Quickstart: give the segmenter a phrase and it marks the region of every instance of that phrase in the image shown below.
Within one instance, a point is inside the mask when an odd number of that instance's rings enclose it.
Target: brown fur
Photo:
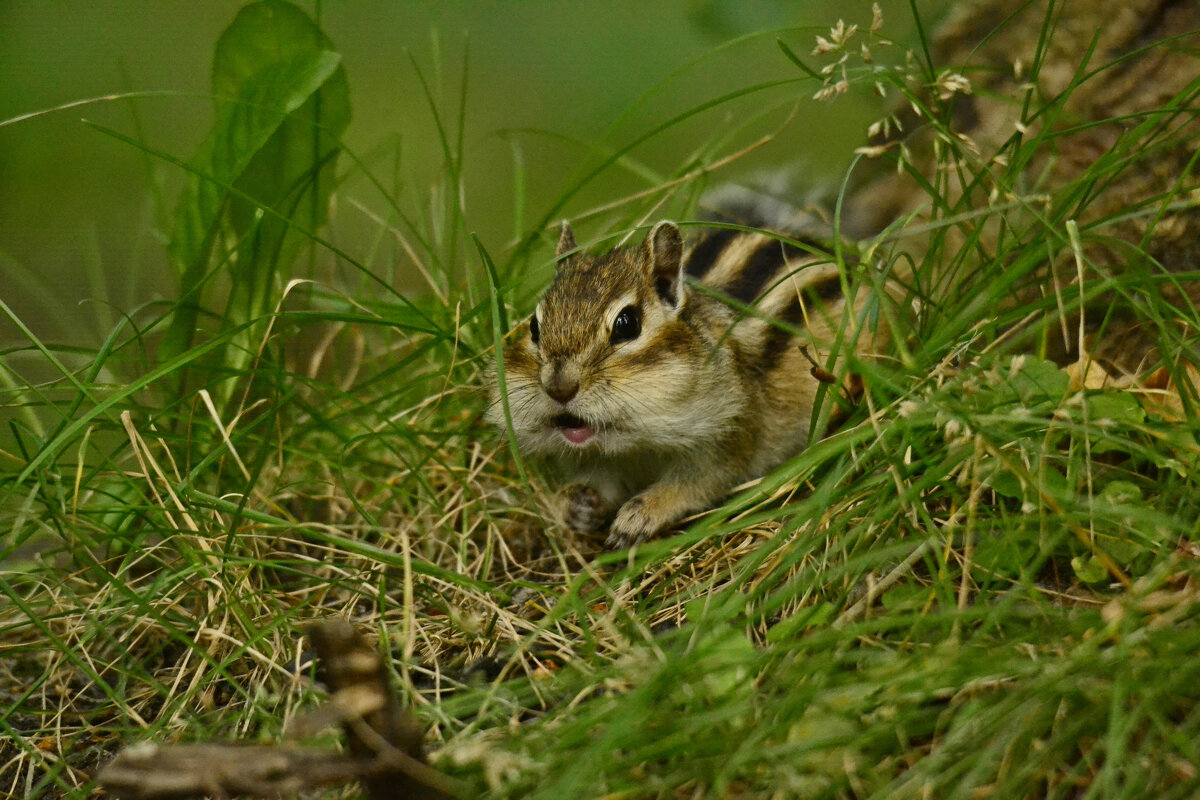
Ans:
[[[859,332],[859,314],[845,314],[846,304],[837,288],[838,269],[763,234],[738,233],[706,247],[703,239],[685,253],[678,227],[667,221],[656,225],[641,245],[595,256],[578,253],[570,226],[564,225],[558,248],[560,264],[554,281],[537,309],[539,341],[533,342],[528,319],[506,340],[505,365],[508,404],[518,445],[528,454],[550,459],[568,484],[566,517],[572,524],[599,529],[611,519],[609,546],[628,546],[663,531],[685,515],[716,503],[739,482],[760,476],[808,445],[818,384],[801,344],[824,366],[835,341],[850,343],[860,352],[874,352],[884,332]],[[686,283],[687,273],[703,275],[706,286],[753,303],[761,315],[784,320],[805,332],[802,337],[789,337],[763,319],[742,312]],[[640,334],[625,342],[612,333],[614,320],[629,307],[640,316]],[[504,401],[494,372],[490,377],[490,421],[505,426]],[[584,428],[592,433],[581,445],[569,441],[563,428]],[[861,311],[868,292],[859,291],[856,309]]]

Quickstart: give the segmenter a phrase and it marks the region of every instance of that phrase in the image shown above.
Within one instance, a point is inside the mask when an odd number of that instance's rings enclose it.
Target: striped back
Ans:
[[[760,318],[768,317],[809,332],[815,343],[828,343],[843,306],[843,277],[831,259],[815,255],[809,250],[764,234],[721,228],[698,240],[685,255],[685,271],[691,278],[739,303],[755,307],[757,314],[747,312],[734,328],[734,335],[759,368],[770,370],[779,366],[782,354],[793,342],[793,337],[785,330]]]

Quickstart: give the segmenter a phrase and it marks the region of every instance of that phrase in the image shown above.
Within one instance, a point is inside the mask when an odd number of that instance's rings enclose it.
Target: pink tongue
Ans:
[[[592,429],[586,425],[579,427],[565,427],[561,428],[562,433],[567,440],[575,444],[581,444],[588,440],[593,434]]]

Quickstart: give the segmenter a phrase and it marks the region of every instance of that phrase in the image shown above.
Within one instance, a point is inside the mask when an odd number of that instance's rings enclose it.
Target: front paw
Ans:
[[[605,544],[609,549],[625,549],[645,540],[658,532],[663,525],[652,512],[652,505],[645,496],[639,495],[626,502],[620,509],[616,516]]]
[[[565,502],[564,522],[573,530],[585,533],[596,533],[603,529],[609,519],[601,495],[593,488],[585,484],[573,484],[562,491]]]

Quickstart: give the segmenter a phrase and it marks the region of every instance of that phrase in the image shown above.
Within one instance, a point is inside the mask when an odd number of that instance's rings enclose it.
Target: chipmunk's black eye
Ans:
[[[536,315],[530,317],[530,334],[532,342],[536,345],[539,341],[540,332],[539,329],[539,324]]]
[[[641,310],[631,305],[622,309],[614,321],[611,336],[611,343],[615,344],[636,339],[641,333]]]

